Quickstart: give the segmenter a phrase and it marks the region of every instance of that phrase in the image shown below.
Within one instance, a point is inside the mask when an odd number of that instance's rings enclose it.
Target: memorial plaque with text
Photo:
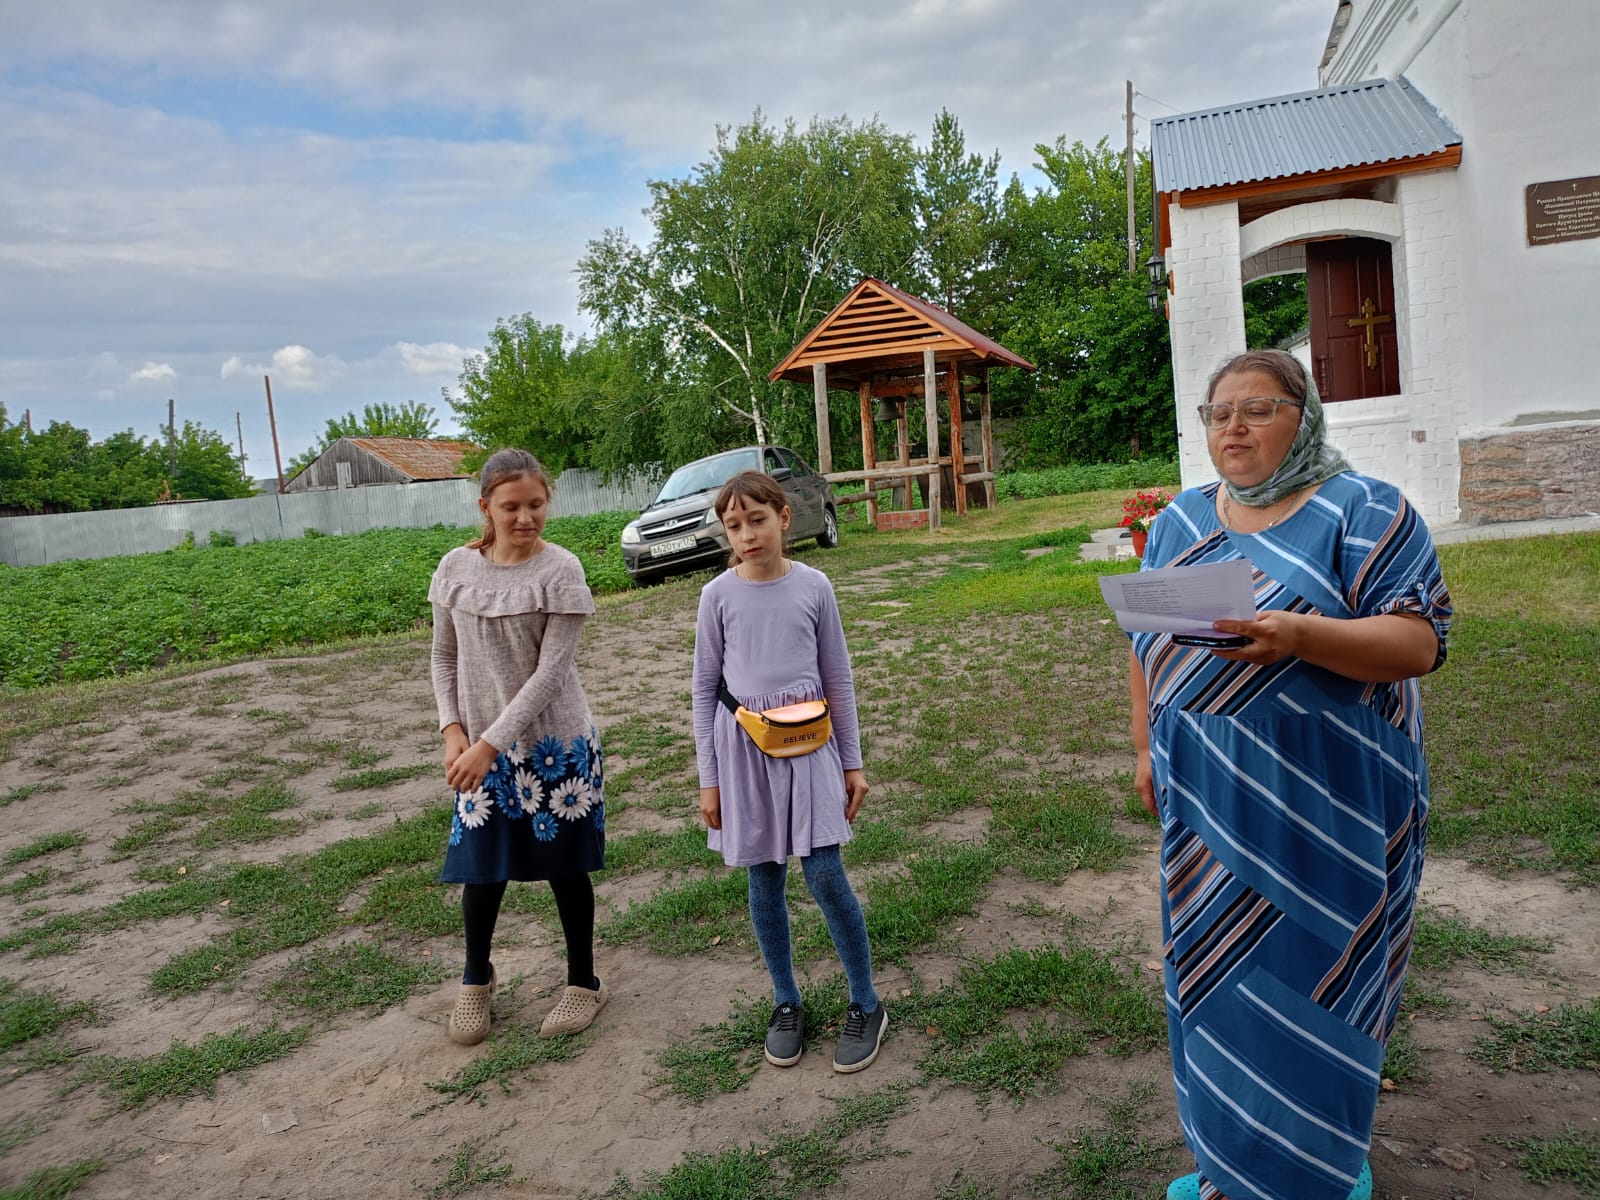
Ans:
[[[1525,194],[1528,244],[1537,245],[1600,237],[1600,175],[1527,185]]]

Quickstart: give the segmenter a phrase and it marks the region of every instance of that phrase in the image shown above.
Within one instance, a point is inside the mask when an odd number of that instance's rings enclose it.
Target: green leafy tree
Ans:
[[[544,324],[526,312],[518,317],[498,320],[484,351],[464,362],[456,395],[443,388],[443,393],[465,430],[487,451],[503,447],[517,447],[533,453],[549,471],[557,474],[569,466],[586,466],[589,429],[581,388],[576,382],[584,356],[591,352],[588,342],[571,340],[559,323]]]
[[[1305,273],[1260,278],[1244,286],[1243,295],[1247,346],[1251,348],[1270,348],[1307,327],[1309,320]]]
[[[995,337],[1038,366],[1036,375],[1003,371],[994,378],[998,406],[1019,416],[1019,466],[1046,466],[1069,462],[1118,461],[1150,455],[1170,458],[1176,447],[1170,350],[1165,318],[1147,308],[1145,275],[1128,273],[1126,191],[1122,159],[1103,138],[1094,149],[1060,139],[1053,145],[1036,147],[1049,185],[1028,195],[1016,180],[1006,189],[996,288],[1006,297],[994,308]],[[1136,164],[1136,229],[1151,228],[1150,163],[1144,154]],[[1139,246],[1135,258],[1147,258],[1149,246]]]
[[[242,498],[255,491],[226,440],[194,422],[187,422],[170,445],[166,433],[149,440],[126,429],[95,443],[87,430],[57,420],[36,433],[8,423],[0,406],[0,508],[27,513],[63,512],[142,507],[167,499],[196,500]]]
[[[655,449],[669,464],[743,440],[782,441],[807,451],[815,448],[810,390],[766,381],[766,373],[866,274],[917,290],[921,282],[916,214],[917,155],[911,140],[874,121],[814,120],[803,130],[791,121],[779,130],[759,115],[736,129],[719,128],[713,154],[685,179],[651,182],[653,237],[639,246],[617,229],[590,243],[578,267],[581,304],[618,348],[661,371],[648,392],[632,398],[650,403],[650,419],[663,428]],[[841,398],[836,413],[846,439],[853,436],[858,416]]]
[[[190,421],[185,421],[170,450],[177,469],[170,475],[172,497],[188,500],[211,500],[243,498],[254,494],[255,488],[229,444],[221,435]],[[159,453],[167,452],[167,446],[152,446]]]
[[[14,497],[18,486],[25,473],[26,453],[24,442],[25,427],[20,423],[12,424],[8,422],[4,404],[0,402],[0,509],[19,507]]]
[[[980,319],[973,301],[992,268],[1000,230],[999,153],[987,158],[966,151],[965,137],[956,118],[945,109],[934,120],[929,148],[918,156],[919,188],[915,199],[925,274],[933,290],[930,298],[964,321]]]
[[[90,449],[87,458],[86,487],[93,509],[112,509],[148,506],[170,492],[168,461],[165,443],[149,442],[129,429],[111,435]],[[240,474],[235,465],[234,475]]]
[[[438,424],[434,408],[421,402],[407,402],[396,406],[385,403],[366,405],[359,416],[353,411],[326,421],[323,434],[313,446],[291,459],[285,474],[286,480],[294,477],[341,437],[391,437],[430,438],[435,436]]]
[[[19,451],[15,476],[5,481],[3,501],[7,507],[30,513],[85,511],[93,507],[96,489],[92,486],[91,440],[88,431],[65,422],[53,421],[42,430],[23,432],[18,442]]]

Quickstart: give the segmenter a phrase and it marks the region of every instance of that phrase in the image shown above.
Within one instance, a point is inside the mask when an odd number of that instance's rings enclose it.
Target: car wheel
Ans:
[[[817,535],[817,544],[824,548],[833,548],[839,545],[840,538],[838,522],[835,510],[831,507],[827,507],[824,511],[822,530]]]

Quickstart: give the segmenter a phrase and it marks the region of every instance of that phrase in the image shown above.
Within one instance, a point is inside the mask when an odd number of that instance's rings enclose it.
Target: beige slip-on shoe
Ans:
[[[572,985],[565,987],[557,1004],[546,1017],[541,1025],[540,1037],[547,1038],[577,1033],[589,1027],[609,997],[603,981],[597,991]]]
[[[449,1022],[449,1036],[452,1041],[467,1046],[478,1044],[486,1038],[491,1026],[491,999],[496,987],[496,978],[492,965],[488,984],[476,985],[460,984]]]

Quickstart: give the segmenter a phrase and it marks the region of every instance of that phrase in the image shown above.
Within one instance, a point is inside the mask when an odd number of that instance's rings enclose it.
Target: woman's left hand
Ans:
[[[1249,645],[1235,649],[1212,649],[1211,653],[1228,660],[1263,665],[1271,664],[1298,654],[1305,614],[1270,609],[1253,621],[1216,621],[1212,627],[1219,633],[1238,634],[1252,639]]]
[[[847,803],[845,814],[848,822],[853,824],[869,789],[862,768],[844,770]]]
[[[484,778],[493,766],[499,751],[493,744],[481,739],[456,757],[446,770],[446,782],[458,791],[469,792],[479,788]]]

